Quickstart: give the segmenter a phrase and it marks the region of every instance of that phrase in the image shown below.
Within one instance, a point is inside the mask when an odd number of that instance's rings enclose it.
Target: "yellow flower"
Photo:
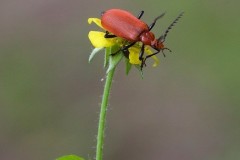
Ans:
[[[106,48],[111,47],[115,45],[117,45],[121,47],[125,44],[126,44],[127,41],[120,37],[110,38],[104,38],[105,32],[95,31],[90,31],[88,35],[89,39],[94,47],[97,48]],[[140,43],[136,43],[136,44],[129,48],[129,63],[132,64],[137,65],[141,65],[142,62],[139,59],[139,54],[141,50],[141,45]],[[90,24],[93,22],[98,26],[104,30],[104,29],[101,24],[101,20],[97,18],[89,18],[88,21],[89,25]],[[159,63],[159,59],[155,56],[150,57],[153,58],[154,62],[153,67],[157,66]],[[148,46],[146,46],[145,49],[145,53],[149,54],[148,55],[152,54],[152,52]]]
[[[142,63],[139,59],[139,54],[141,50],[141,46],[138,46],[134,45],[134,46],[129,48],[129,53],[130,51],[129,58],[129,62],[132,64],[136,64],[138,65]],[[159,59],[155,56],[150,57],[153,58],[154,62],[153,67],[156,67],[159,63]],[[151,55],[152,53],[152,52],[148,46],[145,46],[145,53],[148,53],[146,54]]]

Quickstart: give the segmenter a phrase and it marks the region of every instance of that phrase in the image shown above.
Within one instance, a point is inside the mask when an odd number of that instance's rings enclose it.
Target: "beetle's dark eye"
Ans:
[[[101,14],[102,17],[103,15],[105,12],[106,11],[102,11]]]

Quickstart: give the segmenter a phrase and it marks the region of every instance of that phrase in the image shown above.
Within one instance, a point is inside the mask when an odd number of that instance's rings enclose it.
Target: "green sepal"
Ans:
[[[140,74],[142,79],[143,79],[143,71],[140,65],[134,65],[138,70]]]
[[[111,70],[116,67],[119,62],[120,62],[123,57],[123,54],[119,53],[115,55],[111,55],[109,58],[109,65],[107,71],[107,73]]]
[[[107,59],[108,56],[108,66],[107,73],[111,70],[116,67],[119,62],[120,62],[123,57],[123,56],[122,52],[118,52],[118,50],[121,48],[117,45],[110,47],[109,48],[111,49],[106,49],[106,53],[105,54]],[[113,55],[112,55],[113,53],[117,53]]]
[[[75,155],[67,155],[60,157],[55,160],[85,160],[81,157],[79,157]]]
[[[92,61],[93,57],[103,49],[105,48],[94,48],[90,54],[89,59],[89,63]]]
[[[128,75],[132,67],[132,64],[130,63],[128,58],[125,58],[125,62],[126,68],[125,73],[126,71],[126,75]]]

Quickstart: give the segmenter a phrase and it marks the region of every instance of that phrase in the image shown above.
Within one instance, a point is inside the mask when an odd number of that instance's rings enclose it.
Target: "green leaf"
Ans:
[[[114,46],[107,48],[106,47],[106,52],[105,54],[108,62],[108,66],[107,73],[114,68],[115,68],[120,61],[122,59],[123,55],[121,51],[119,52],[118,52],[120,48],[118,45],[114,45]],[[113,53],[117,53],[113,55],[112,55]]]
[[[94,48],[91,53],[89,57],[89,64],[91,62],[94,56],[98,53],[100,52],[98,51],[100,51],[105,48]]]
[[[126,75],[128,75],[131,69],[132,65],[129,61],[129,59],[127,58],[125,58],[126,71]]]
[[[108,66],[109,62],[109,58],[111,55],[111,47],[109,47],[105,49],[105,53],[104,62],[104,68],[106,68]]]
[[[75,155],[65,155],[67,156],[63,156],[56,159],[57,160],[85,160],[81,157],[79,157]]]

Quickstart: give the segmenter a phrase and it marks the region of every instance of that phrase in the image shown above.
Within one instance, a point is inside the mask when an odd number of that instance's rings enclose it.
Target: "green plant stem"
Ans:
[[[104,135],[106,120],[106,115],[108,104],[108,100],[110,92],[112,82],[114,73],[115,71],[115,67],[108,72],[105,84],[102,100],[100,112],[99,123],[98,128],[97,141],[96,156],[96,160],[102,160],[103,154],[104,136],[106,135]]]

